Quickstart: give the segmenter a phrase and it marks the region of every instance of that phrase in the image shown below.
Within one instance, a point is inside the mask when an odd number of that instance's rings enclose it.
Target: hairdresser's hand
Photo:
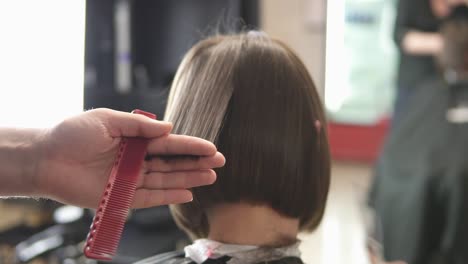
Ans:
[[[181,203],[191,201],[193,195],[186,189],[196,186],[211,184],[215,181],[216,176],[212,168],[223,166],[225,160],[212,143],[198,138],[169,134],[173,126],[168,122],[156,121],[144,116],[105,109],[96,109],[66,120],[45,133],[42,150],[43,154],[37,169],[37,196],[47,197],[65,203],[91,208],[96,208],[106,183],[118,150],[119,143],[123,136],[131,137],[136,136],[152,138],[148,147],[148,155],[193,155],[202,156],[198,159],[189,159],[165,161],[158,158],[145,161],[136,192],[133,206],[137,208],[155,206],[174,203]]]

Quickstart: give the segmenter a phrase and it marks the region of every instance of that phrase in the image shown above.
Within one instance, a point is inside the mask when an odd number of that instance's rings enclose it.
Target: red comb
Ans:
[[[116,253],[119,242],[129,210],[133,200],[139,175],[146,153],[147,146],[149,141],[148,139],[134,137],[136,138],[122,138],[119,148],[118,155],[111,171],[108,182],[103,194],[88,235],[84,249],[84,253],[86,257],[99,260],[111,260]],[[156,120],[156,115],[139,110],[134,110],[132,113],[144,115]]]

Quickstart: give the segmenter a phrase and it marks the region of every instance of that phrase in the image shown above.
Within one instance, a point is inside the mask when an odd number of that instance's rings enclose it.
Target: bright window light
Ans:
[[[48,127],[71,115],[79,113],[83,110],[84,53],[85,23],[85,1],[41,0],[0,1],[0,127]]]
[[[340,110],[344,102],[350,94],[350,88],[346,82],[347,78],[346,74],[347,54],[345,53],[344,40],[344,25],[345,3],[344,1],[336,0],[327,1],[326,46],[325,85],[325,105],[329,111],[336,112]]]

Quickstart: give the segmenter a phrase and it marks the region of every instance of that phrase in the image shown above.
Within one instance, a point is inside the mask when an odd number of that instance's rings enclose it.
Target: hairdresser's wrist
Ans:
[[[60,187],[57,183],[57,176],[65,177],[68,175],[60,174],[60,162],[66,163],[65,157],[56,155],[54,150],[57,146],[57,139],[54,138],[52,134],[52,129],[45,129],[39,133],[36,139],[34,151],[37,155],[36,164],[33,170],[32,179],[33,177],[32,186],[34,187],[29,194],[30,196],[46,198],[52,199],[56,199],[56,193],[60,192]],[[73,152],[73,149],[69,150]]]
[[[26,196],[35,197],[43,196],[45,191],[41,184],[43,173],[40,171],[46,167],[47,157],[45,151],[46,139],[48,134],[47,129],[31,129],[28,131],[29,135],[29,140],[24,151],[24,160],[28,163],[24,165],[25,167],[22,173],[22,177],[23,189],[21,194]]]
[[[0,196],[35,196],[41,193],[39,185],[38,172],[43,157],[42,153],[42,149],[45,130],[39,129],[27,129],[5,128],[0,130]]]

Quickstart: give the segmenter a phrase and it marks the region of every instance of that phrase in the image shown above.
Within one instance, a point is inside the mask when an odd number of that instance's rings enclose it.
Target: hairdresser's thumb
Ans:
[[[106,124],[110,133],[114,137],[137,137],[154,138],[162,136],[168,134],[172,129],[172,123],[163,121],[155,120],[149,117],[142,115],[110,110],[105,113],[106,117]]]

